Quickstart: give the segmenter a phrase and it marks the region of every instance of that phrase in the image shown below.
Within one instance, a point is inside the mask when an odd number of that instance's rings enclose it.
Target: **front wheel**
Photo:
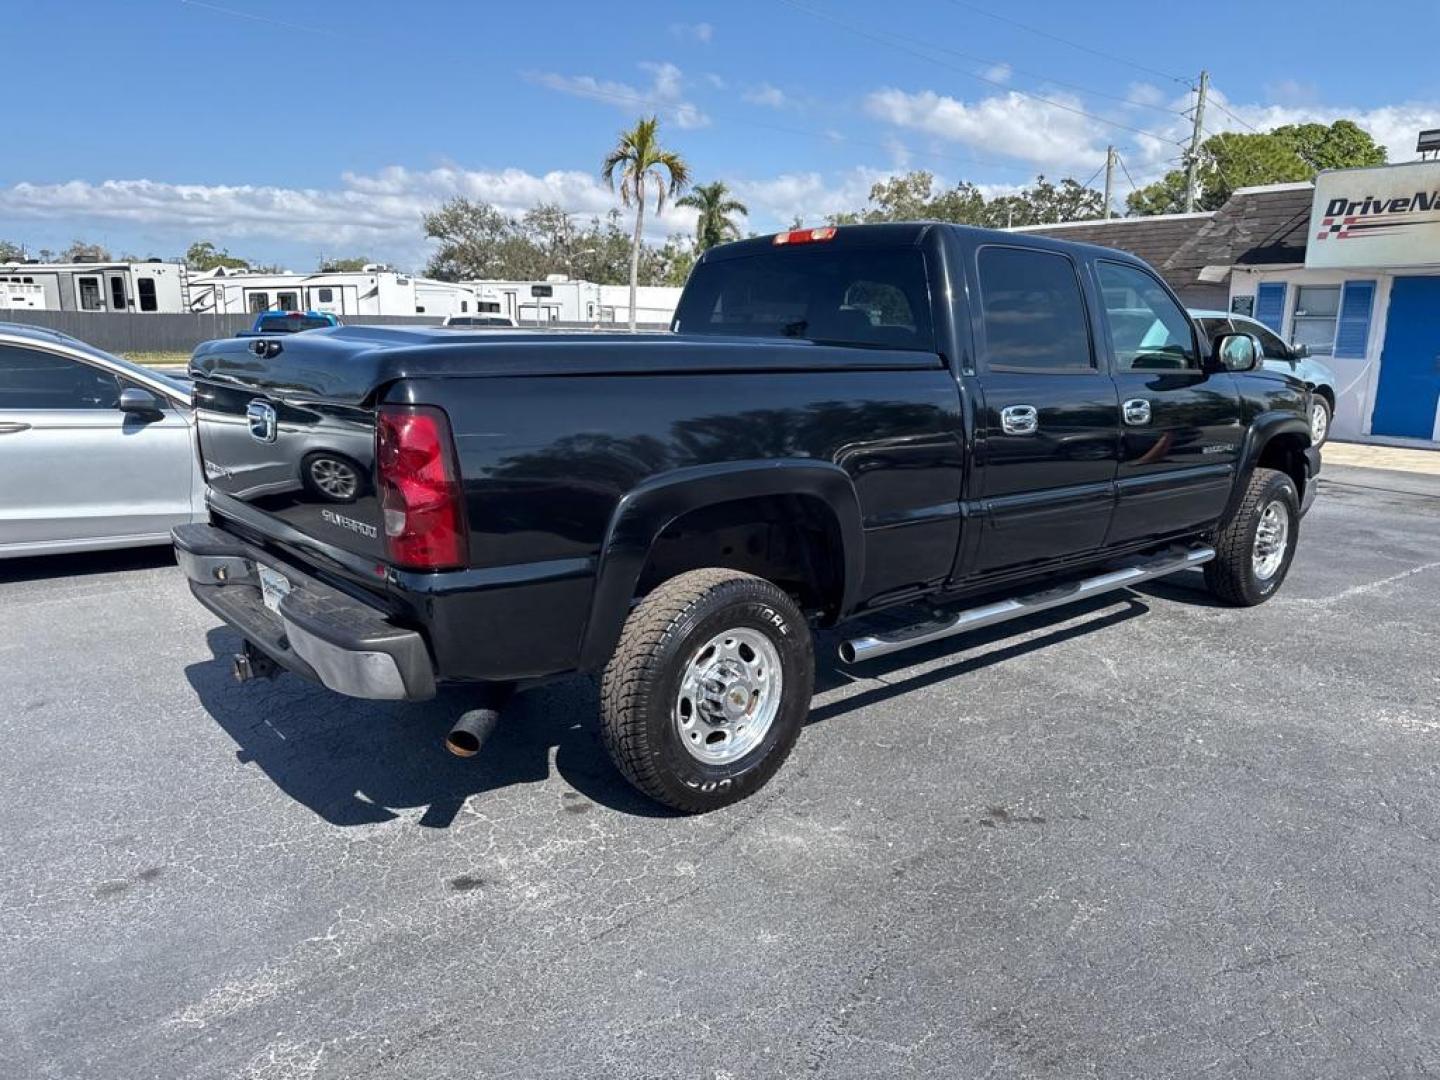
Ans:
[[[684,572],[655,589],[630,614],[613,657],[604,672],[601,689],[602,739],[615,765],[631,784],[653,799],[684,812],[699,813],[733,803],[755,792],[775,773],[791,751],[807,715],[813,688],[814,651],[808,624],[789,596],[772,583],[751,575],[719,568]]]
[[[1234,515],[1219,532],[1215,545],[1217,557],[1204,566],[1205,580],[1210,591],[1225,602],[1238,606],[1253,606],[1265,602],[1277,591],[1284,580],[1293,558],[1298,537],[1299,501],[1294,482],[1288,475],[1273,469],[1256,468],[1249,479],[1245,493]]]
[[[1327,399],[1319,393],[1315,393],[1312,400],[1310,421],[1312,445],[1318,448],[1326,442],[1332,419],[1332,409]]]

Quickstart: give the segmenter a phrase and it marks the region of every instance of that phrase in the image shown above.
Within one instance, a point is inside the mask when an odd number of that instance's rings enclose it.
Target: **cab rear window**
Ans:
[[[676,314],[675,329],[681,333],[760,337],[793,337],[819,343],[936,351],[924,255],[915,249],[853,250],[817,248],[785,250],[701,263],[692,272]]]
[[[297,332],[305,330],[332,326],[333,322],[323,317],[299,315],[278,315],[261,318],[259,329],[262,332]]]

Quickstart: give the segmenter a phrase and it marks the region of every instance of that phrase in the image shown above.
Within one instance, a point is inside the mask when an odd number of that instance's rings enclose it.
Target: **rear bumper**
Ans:
[[[421,634],[392,624],[383,612],[335,588],[276,561],[257,548],[212,525],[195,524],[176,527],[171,533],[178,560],[197,599],[274,661],[292,672],[349,696],[383,700],[425,700],[435,696],[435,669]],[[261,565],[284,575],[291,589],[278,603],[278,611],[265,606],[258,571]]]
[[[1313,504],[1318,490],[1317,480],[1321,470],[1322,462],[1320,448],[1312,446],[1305,449],[1305,456],[1307,476],[1301,503],[1300,511],[1302,516],[1307,512]]]

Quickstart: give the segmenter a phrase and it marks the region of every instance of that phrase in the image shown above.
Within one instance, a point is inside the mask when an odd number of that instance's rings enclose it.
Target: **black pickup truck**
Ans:
[[[190,365],[212,521],[175,530],[175,546],[196,598],[244,636],[237,677],[291,671],[358,698],[421,700],[442,684],[471,684],[475,694],[447,741],[458,754],[478,751],[509,691],[573,672],[601,673],[602,737],[619,770],[643,792],[681,811],[705,811],[751,794],[778,769],[800,732],[813,690],[812,630],[889,608],[839,646],[849,664],[1202,564],[1209,589],[1237,606],[1263,603],[1285,578],[1321,462],[1310,440],[1308,390],[1296,379],[1258,367],[1259,343],[1242,333],[1205,341],[1169,288],[1142,262],[1116,251],[1015,234],[925,223],[798,230],[721,246],[698,260],[669,333],[647,335],[522,333],[355,327],[201,345]],[[355,482],[337,494],[306,481],[307,461],[351,461]]]

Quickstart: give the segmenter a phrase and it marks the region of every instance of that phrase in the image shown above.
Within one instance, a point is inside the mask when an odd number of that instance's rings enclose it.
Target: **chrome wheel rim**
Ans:
[[[318,488],[328,496],[338,500],[349,499],[355,496],[358,485],[358,477],[354,469],[347,465],[334,459],[318,458],[310,464],[310,477]]]
[[[683,672],[673,711],[673,721],[682,746],[696,760],[709,765],[728,765],[742,758],[763,741],[779,711],[783,687],[783,674],[778,650],[762,632],[748,628],[732,628],[712,637],[693,652]]]
[[[1255,536],[1252,559],[1254,576],[1260,581],[1269,581],[1279,569],[1286,553],[1290,528],[1290,514],[1284,503],[1278,500],[1273,500],[1263,509]]]
[[[1328,409],[1322,402],[1316,401],[1312,406],[1312,445],[1318,445],[1323,442],[1328,432],[1329,415]]]

